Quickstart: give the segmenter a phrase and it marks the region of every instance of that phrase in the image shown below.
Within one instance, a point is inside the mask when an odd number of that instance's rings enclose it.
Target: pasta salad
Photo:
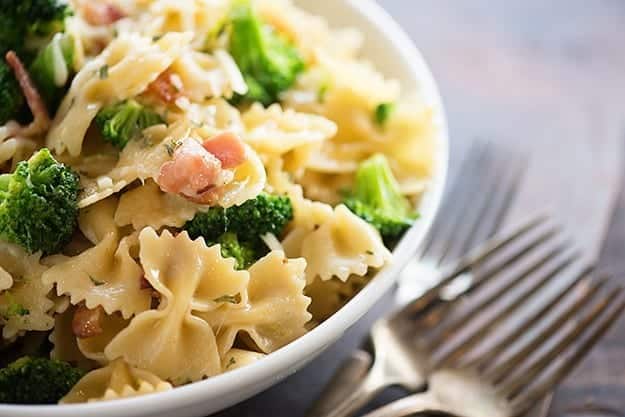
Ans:
[[[364,59],[366,44],[357,29],[331,28],[326,21],[297,7],[289,0],[48,0],[6,0],[0,9],[0,126],[0,403],[32,404],[94,402],[164,391],[236,369],[258,360],[297,339],[336,312],[392,260],[391,249],[419,217],[415,209],[433,174],[436,130],[434,111],[417,92],[407,94]]]

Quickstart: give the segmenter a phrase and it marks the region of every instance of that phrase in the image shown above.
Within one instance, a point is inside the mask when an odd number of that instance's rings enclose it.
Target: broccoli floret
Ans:
[[[70,239],[76,227],[78,213],[77,204],[79,185],[78,176],[69,168],[55,160],[48,149],[44,148],[26,161],[20,162],[14,173],[0,175],[0,239],[20,245],[30,252],[41,251],[45,254],[57,253]]]
[[[103,108],[96,117],[95,121],[102,134],[103,138],[118,148],[123,149],[129,141],[136,137],[145,129],[151,126],[164,123],[163,118],[157,113],[151,109],[133,100],[127,100],[122,102]]]
[[[55,67],[51,62],[51,51],[46,52],[50,47],[44,48],[39,55],[44,54],[44,56],[36,59],[39,63],[30,65],[37,52],[38,48],[56,33],[64,30],[65,18],[73,13],[71,9],[65,2],[59,0],[0,0],[0,54],[3,58],[0,64],[0,124],[5,124],[8,120],[27,116],[19,112],[24,109],[24,98],[12,71],[4,61],[5,54],[11,50],[15,51],[23,62],[29,67],[31,75],[49,106],[60,99],[54,94],[59,94],[56,89],[49,88],[49,80],[57,80],[61,78],[52,78],[55,74]],[[63,54],[67,60],[68,45],[63,45]]]
[[[293,218],[293,209],[290,199],[285,196],[276,196],[263,193],[254,199],[237,206],[226,209],[217,207],[211,209],[204,213],[199,213],[190,221],[184,227],[193,239],[203,237],[209,245],[220,243],[222,247],[222,255],[236,258],[239,267],[245,268],[264,255],[267,251],[261,237],[269,233],[279,236],[283,233],[285,227]]]
[[[64,30],[65,24],[65,18],[71,15],[72,11],[66,2],[59,0],[0,0],[0,40],[0,51],[3,55],[9,50],[14,50],[20,53],[27,49],[27,39],[34,38],[45,38]]]
[[[72,389],[84,374],[82,370],[73,367],[65,362],[43,358],[24,357],[19,359],[0,371],[0,403],[27,404],[55,404]]]
[[[10,120],[15,118],[24,104],[24,98],[20,87],[11,68],[2,60],[0,60],[0,124],[3,124]]]
[[[258,101],[266,106],[279,101],[279,94],[292,86],[298,74],[304,70],[305,64],[297,49],[280,36],[270,27],[264,24],[255,13],[249,0],[235,0],[230,16],[230,27],[229,50],[240,69],[248,85],[249,90],[243,99],[247,101]]]
[[[29,72],[39,91],[46,103],[49,111],[52,113],[56,110],[65,92],[66,86],[69,82],[73,74],[74,46],[74,38],[70,35],[57,33],[50,42],[50,43],[40,50],[30,67]]]
[[[408,200],[401,194],[398,184],[391,170],[387,160],[383,155],[378,154],[363,162],[357,170],[354,187],[343,203],[357,215],[374,226],[387,242],[396,240],[412,225],[417,216],[413,211]]]
[[[237,269],[245,269],[252,265],[259,257],[259,252],[257,247],[255,247],[248,243],[239,242],[237,235],[235,233],[229,232],[220,236],[217,241],[221,246],[221,253],[224,258],[234,258],[236,261],[236,265]]]

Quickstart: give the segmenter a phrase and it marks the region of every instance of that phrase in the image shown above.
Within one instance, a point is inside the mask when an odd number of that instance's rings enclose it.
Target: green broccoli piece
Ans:
[[[11,68],[2,60],[0,60],[0,124],[3,124],[17,116],[25,101],[20,87]]]
[[[56,68],[52,63],[52,50],[50,46],[44,48],[36,59],[37,49],[56,33],[64,30],[65,24],[65,18],[72,14],[71,8],[64,2],[60,0],[0,0],[0,53],[2,57],[0,65],[0,125],[12,119],[27,117],[24,106],[24,98],[12,71],[4,61],[5,54],[11,50],[15,51],[29,69],[30,74],[39,88],[49,107],[56,101],[60,101],[57,90],[50,87],[50,80],[58,80],[54,77]],[[64,40],[62,47],[64,57],[68,60],[69,42]],[[37,62],[30,65],[34,57]]]
[[[279,94],[291,87],[296,79],[298,74],[304,70],[305,64],[297,49],[280,36],[270,27],[264,24],[255,13],[249,0],[235,0],[230,16],[230,27],[229,50],[240,69],[248,86],[249,90],[245,97],[239,98],[245,101],[260,102],[266,106],[279,101]]]
[[[20,162],[14,173],[0,175],[0,239],[20,245],[30,252],[41,251],[45,254],[57,253],[70,239],[76,227],[78,214],[77,201],[79,186],[78,176],[69,168],[55,160],[48,149],[44,148],[34,155],[27,161]]]
[[[387,242],[396,240],[412,225],[417,216],[413,211],[408,200],[401,194],[398,184],[392,172],[385,156],[378,154],[363,162],[359,167],[356,174],[354,189],[347,196],[343,203],[357,215],[374,226]]]
[[[285,227],[293,218],[293,208],[290,199],[285,196],[276,196],[263,193],[253,200],[249,200],[241,205],[226,209],[218,207],[212,208],[206,212],[198,214],[184,226],[193,240],[202,236],[209,245],[222,243],[222,255],[237,259],[238,267],[245,268],[264,255],[268,251],[261,237],[269,233],[279,236],[283,233]]]
[[[46,38],[65,29],[65,18],[73,14],[68,4],[61,0],[0,0],[0,51],[3,55],[9,50],[15,50],[21,56],[29,43],[37,44],[37,42],[25,42],[25,40],[36,38]]]
[[[73,386],[81,379],[84,374],[82,370],[73,367],[65,362],[43,358],[23,357],[0,370],[0,403],[25,404],[55,404],[70,391]]]
[[[374,119],[376,123],[380,126],[384,126],[388,120],[392,115],[395,109],[395,103],[380,103],[376,108],[374,114]]]
[[[7,319],[7,320],[11,318],[11,317],[20,316],[25,316],[30,314],[30,311],[27,309],[21,304],[15,302],[11,302],[6,308],[3,314],[2,313],[3,318]]]
[[[164,123],[163,118],[157,113],[151,109],[133,100],[128,100],[103,108],[98,114],[95,119],[96,124],[100,130],[104,139],[120,149],[123,149],[129,141],[141,134],[143,130],[151,126]]]
[[[259,253],[258,248],[248,243],[239,242],[237,235],[231,232],[226,232],[218,238],[216,243],[221,244],[221,253],[224,258],[234,258],[236,261],[236,269],[245,269],[252,265],[259,257]]]
[[[74,38],[70,35],[58,33],[53,38],[50,43],[40,50],[29,69],[30,74],[51,113],[55,111],[59,104],[66,90],[66,86],[69,82],[73,74],[74,46]]]

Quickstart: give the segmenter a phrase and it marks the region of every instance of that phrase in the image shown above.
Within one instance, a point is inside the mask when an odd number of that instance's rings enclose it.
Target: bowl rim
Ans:
[[[372,281],[334,315],[306,334],[257,362],[198,382],[167,391],[111,401],[78,404],[48,405],[12,405],[0,404],[0,417],[19,415],[25,417],[81,417],[87,414],[93,417],[107,417],[111,415],[142,416],[191,406],[213,398],[225,395],[257,381],[275,378],[278,370],[286,363],[295,364],[310,356],[314,356],[335,342],[379,300],[396,281],[400,271],[425,237],[438,211],[446,183],[449,157],[449,135],[443,102],[435,80],[421,53],[404,29],[374,0],[343,0],[353,13],[378,28],[383,28],[385,40],[396,46],[406,66],[410,68],[416,80],[421,83],[426,97],[436,111],[436,123],[438,129],[435,170],[432,181],[420,205],[422,217],[406,234],[393,253],[394,262],[380,271]]]

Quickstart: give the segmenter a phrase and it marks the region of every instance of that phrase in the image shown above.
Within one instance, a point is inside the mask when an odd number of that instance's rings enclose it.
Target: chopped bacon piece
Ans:
[[[203,142],[203,147],[221,161],[221,164],[224,169],[230,169],[241,165],[246,159],[246,150],[244,144],[238,136],[229,132],[225,132]]]
[[[82,5],[83,17],[89,24],[94,26],[109,25],[127,16],[120,8],[113,4],[94,1],[85,1]]]
[[[215,197],[214,190],[219,187],[231,181],[233,177],[233,172],[222,169],[221,161],[204,149],[200,143],[193,139],[187,137],[174,152],[172,160],[165,163],[161,166],[158,181],[159,186],[163,191],[180,195],[194,202],[202,204],[213,204]]]
[[[142,276],[140,280],[140,289],[153,289],[153,287],[149,281],[144,277],[146,276]]]
[[[33,120],[30,125],[18,129],[23,135],[35,135],[47,131],[51,123],[46,105],[35,86],[28,72],[19,58],[14,51],[8,51],[5,57],[7,64],[11,67],[22,90],[33,116]]]
[[[152,93],[164,102],[169,104],[173,103],[184,94],[172,83],[171,78],[171,73],[167,70],[159,75],[157,79],[148,85],[147,90]]]
[[[84,304],[80,304],[75,311],[72,322],[72,330],[75,336],[79,338],[88,338],[96,336],[103,332],[102,321],[105,311],[100,305],[95,309],[88,309]]]

